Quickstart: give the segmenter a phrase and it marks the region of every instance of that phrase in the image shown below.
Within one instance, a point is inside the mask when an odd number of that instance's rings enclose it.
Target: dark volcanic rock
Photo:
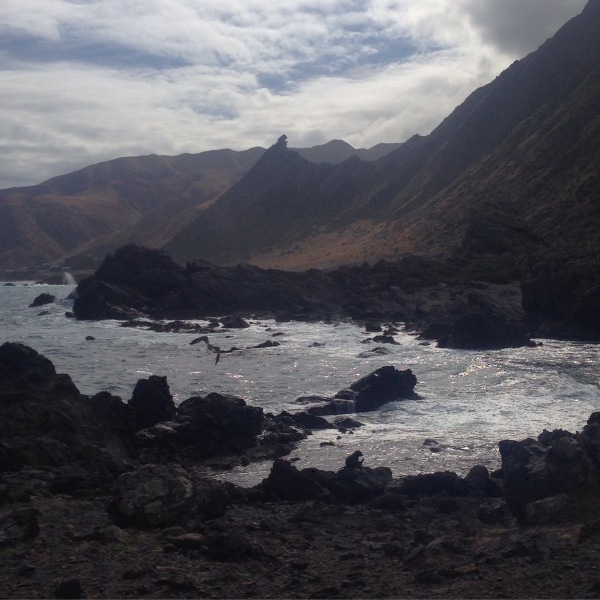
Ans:
[[[504,475],[504,492],[509,507],[516,516],[523,521],[547,519],[554,520],[574,515],[577,511],[585,511],[593,507],[597,510],[597,495],[600,490],[599,452],[600,426],[592,416],[588,424],[579,435],[573,436],[567,432],[557,432],[555,436],[542,434],[545,445],[534,439],[527,439],[519,442],[510,440],[501,441],[499,445],[502,461],[502,468]],[[552,502],[547,498],[555,498]]]
[[[86,598],[87,596],[84,591],[78,578],[71,578],[60,581],[60,582],[54,591],[54,597],[58,599],[71,600]]]
[[[166,377],[152,375],[147,379],[139,379],[135,387],[132,397],[129,401],[129,405],[132,409],[137,430],[149,427],[161,422],[172,420],[176,412],[176,408],[167,381]]]
[[[274,463],[267,479],[262,482],[261,487],[269,494],[284,500],[297,501],[312,500],[320,498],[326,495],[325,489],[305,473],[297,469],[288,461],[281,459],[276,459]]]
[[[400,489],[401,493],[410,496],[433,496],[442,494],[454,497],[467,496],[473,493],[477,489],[474,484],[460,477],[454,472],[445,471],[428,474],[422,474],[414,476],[407,476],[401,480]]]
[[[177,421],[185,425],[181,434],[188,443],[201,445],[202,448],[215,454],[230,452],[240,453],[257,444],[257,436],[261,433],[264,421],[264,417],[262,408],[249,406],[243,399],[232,396],[228,396],[212,393],[204,397],[196,397],[186,400],[179,405],[177,416]]]
[[[226,508],[229,498],[226,485],[211,479],[202,477],[179,466],[150,464],[141,466],[135,470],[121,475],[117,482],[117,496],[113,508],[120,521],[136,526],[165,527],[190,522],[197,518],[214,518],[223,514]]]
[[[416,398],[414,388],[417,383],[416,377],[410,369],[400,371],[392,366],[383,366],[364,377],[351,384],[350,389],[358,395],[355,400],[358,413],[372,409],[394,400]]]
[[[405,257],[396,262],[381,261],[374,266],[364,265],[325,270],[312,269],[302,272],[291,272],[244,265],[221,267],[202,261],[189,262],[185,268],[178,266],[163,252],[142,248],[131,244],[118,250],[106,259],[94,275],[80,281],[73,310],[78,319],[113,319],[130,320],[145,316],[157,319],[195,319],[224,314],[253,315],[275,315],[278,320],[331,321],[347,317],[363,321],[388,319],[421,323],[448,321],[465,312],[464,307],[469,305],[469,290],[477,289],[477,297],[486,300],[477,304],[508,316],[522,315],[519,289],[514,285],[505,287],[489,284],[465,285],[439,284],[440,273],[437,268],[413,257]],[[421,285],[407,284],[416,270],[421,272]]]
[[[332,477],[327,482],[327,488],[337,499],[346,504],[355,504],[369,501],[385,493],[386,485],[392,481],[392,473],[390,469],[386,467],[378,467],[374,469],[362,466],[359,468],[351,468],[346,466],[340,470]]]
[[[251,326],[244,319],[235,315],[223,317],[220,320],[223,327],[232,329],[234,328],[239,329],[248,328]]]
[[[31,308],[53,303],[56,301],[56,297],[50,294],[46,293],[41,293],[43,294],[38,295],[34,300],[29,306]]]
[[[68,375],[57,374],[51,362],[30,348],[20,344],[6,343],[0,346],[0,437],[2,444],[0,455],[0,467],[14,471],[27,467],[34,467],[51,472],[54,490],[83,488],[89,489],[108,481],[130,465],[130,454],[128,442],[113,430],[113,423],[106,412],[79,392]]]
[[[458,318],[454,323],[449,334],[438,340],[438,347],[444,348],[467,349],[496,349],[512,347],[537,346],[527,337],[525,329],[521,324],[509,321],[499,315],[486,313],[469,313]]]
[[[353,383],[349,389],[338,392],[335,397],[323,405],[310,407],[307,412],[316,415],[325,415],[346,414],[358,412],[366,412],[376,410],[388,402],[406,399],[413,399],[418,397],[413,390],[417,382],[416,377],[410,369],[400,371],[392,366],[383,366]]]
[[[173,460],[177,457],[188,456],[198,459],[202,459],[220,455],[241,454],[257,445],[265,423],[264,414],[261,408],[248,406],[244,400],[240,398],[212,393],[204,397],[192,397],[181,403],[173,420],[160,422],[153,426],[138,432],[136,439],[138,446],[151,452],[152,459],[156,461]]]
[[[364,503],[384,494],[386,487],[392,480],[392,471],[386,467],[371,468],[360,466],[353,468],[346,466],[336,472],[322,470],[314,468],[307,468],[299,470],[286,460],[278,459],[274,463],[268,478],[262,482],[261,488],[268,493],[282,499],[293,501],[300,501],[333,498],[342,503],[347,504]]]
[[[37,510],[30,508],[24,508],[15,510],[0,518],[0,548],[17,545],[23,542],[27,542],[36,538],[39,534],[40,530],[37,518],[39,514]]]
[[[533,264],[522,279],[521,286],[523,297],[523,305],[532,326],[540,335],[562,339],[600,340],[600,314],[598,310],[600,303],[600,274],[597,251],[593,251],[586,255],[583,251],[580,255],[544,254],[532,259]]]

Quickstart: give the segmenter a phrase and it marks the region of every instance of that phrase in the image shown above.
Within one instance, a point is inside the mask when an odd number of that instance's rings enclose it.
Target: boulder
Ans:
[[[378,343],[397,345],[399,345],[399,344],[394,338],[392,335],[378,335],[373,338],[373,342]]]
[[[264,480],[260,486],[267,494],[275,496],[283,500],[296,501],[302,501],[319,499],[326,495],[324,488],[306,473],[296,469],[292,463],[282,459],[277,459],[274,462],[268,477]]]
[[[160,422],[172,420],[177,410],[167,382],[166,377],[152,375],[147,379],[140,379],[135,386],[132,397],[128,403],[133,412],[136,430],[150,427]]]
[[[259,436],[263,430],[264,416],[262,408],[249,406],[243,399],[234,396],[212,393],[204,397],[195,397],[188,399],[181,403],[177,411],[176,422],[180,424],[179,431],[181,442],[195,447],[207,456],[228,453],[241,453],[257,444]]]
[[[254,346],[252,348],[258,349],[276,347],[280,345],[280,343],[276,341],[270,340],[268,340],[264,342]]]
[[[31,348],[22,344],[14,343],[5,343],[0,346],[0,381],[16,380],[18,378],[23,377],[33,382],[40,382],[48,380],[56,376],[56,372],[54,366],[51,361]]]
[[[54,591],[54,597],[58,599],[71,600],[87,598],[87,595],[83,589],[80,580],[77,578],[68,578],[70,579],[61,580],[58,584]]]
[[[33,308],[56,302],[56,296],[46,293],[42,293],[35,298],[33,302],[28,307]]]
[[[384,366],[363,377],[352,384],[349,389],[338,392],[333,399],[322,405],[310,407],[307,412],[317,415],[334,415],[373,411],[390,402],[406,399],[414,399],[419,398],[414,391],[417,380],[411,369],[400,371],[392,366]]]
[[[453,497],[460,497],[470,495],[477,491],[477,487],[472,483],[460,477],[454,472],[447,471],[428,474],[421,474],[413,476],[407,476],[402,479],[398,488],[400,493],[409,496],[433,496],[442,494]]]
[[[490,473],[486,467],[482,465],[474,465],[464,479],[468,482],[473,484],[486,497],[498,498],[503,496],[503,490],[499,480],[490,477]]]
[[[333,498],[343,504],[355,504],[368,502],[385,493],[386,487],[392,480],[392,471],[386,467],[378,467],[373,469],[359,465],[355,468],[345,466],[337,472],[327,471],[314,468],[307,468],[299,470],[291,463],[282,459],[277,459],[274,463],[268,478],[262,482],[261,487],[264,491],[281,499],[292,501],[321,500]]]
[[[594,452],[597,447],[593,438],[596,424],[592,423],[576,438],[569,435],[558,436],[550,445],[542,445],[539,441],[530,438],[522,441],[505,440],[499,443],[504,479],[504,492],[509,508],[520,520],[525,521],[535,515],[535,521],[539,520],[540,511],[547,515],[552,513],[555,519],[566,518],[594,502],[600,488],[600,473]],[[569,502],[548,501],[528,508],[528,505],[566,493]]]
[[[187,470],[180,466],[148,464],[139,467],[133,471],[122,474],[117,481],[117,494],[112,509],[118,520],[127,525],[138,527],[158,527],[163,528],[221,516],[224,512],[230,499],[227,485],[209,478],[203,477]]]
[[[96,394],[89,399],[89,404],[94,413],[114,432],[122,439],[128,442],[132,442],[135,434],[136,428],[135,414],[132,408],[129,404],[124,403],[120,397],[114,396],[108,392],[104,391]]]
[[[291,415],[292,419],[301,427],[305,429],[312,430],[335,429],[337,427],[322,417],[303,411]]]
[[[381,495],[385,492],[386,487],[392,480],[392,473],[390,469],[386,467],[371,468],[363,466],[359,468],[352,468],[346,466],[337,472],[327,483],[327,488],[331,493],[335,497],[341,502],[345,504],[354,504],[368,502]]]
[[[224,328],[233,329],[237,329],[248,328],[251,326],[244,319],[240,317],[235,315],[223,317],[219,319],[221,323]]]
[[[32,349],[21,344],[5,343],[0,348],[0,438],[2,442],[0,449],[0,468],[14,471],[31,467],[52,471],[56,484],[53,490],[68,489],[90,489],[108,482],[130,465],[129,443],[114,426],[114,420],[87,397],[80,394],[68,375],[57,374],[52,363]]]

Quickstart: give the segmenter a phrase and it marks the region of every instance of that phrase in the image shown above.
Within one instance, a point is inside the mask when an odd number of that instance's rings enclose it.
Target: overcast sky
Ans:
[[[237,150],[270,145],[285,132],[292,147],[307,147],[342,138],[356,147],[370,147],[380,142],[401,142],[416,133],[427,134],[476,88],[490,81],[515,60],[531,52],[585,6],[587,0],[1,0],[0,9],[0,188],[32,184],[105,160],[130,155],[192,153],[228,147]]]

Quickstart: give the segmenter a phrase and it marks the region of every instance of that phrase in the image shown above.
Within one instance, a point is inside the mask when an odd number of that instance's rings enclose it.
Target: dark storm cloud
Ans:
[[[541,44],[555,33],[560,26],[583,9],[588,0],[468,0],[466,7],[475,25],[482,30],[486,38],[496,45],[500,50],[516,57],[520,57],[538,48]]]

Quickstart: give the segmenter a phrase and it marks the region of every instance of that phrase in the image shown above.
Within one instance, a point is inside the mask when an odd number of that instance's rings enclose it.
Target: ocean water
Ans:
[[[498,440],[535,437],[544,429],[581,430],[590,414],[600,408],[600,377],[598,345],[546,340],[541,347],[492,351],[461,351],[422,345],[414,336],[403,332],[394,336],[399,345],[384,345],[391,353],[386,356],[358,356],[378,345],[365,340],[373,336],[352,323],[314,324],[250,320],[250,329],[224,331],[209,336],[211,343],[224,349],[240,348],[232,353],[222,354],[219,363],[203,344],[191,345],[194,334],[160,333],[121,327],[117,321],[78,322],[63,315],[73,304],[65,299],[75,286],[54,286],[17,283],[10,287],[0,284],[0,344],[8,341],[25,343],[50,359],[60,373],[68,373],[82,393],[91,395],[106,390],[128,401],[137,380],[153,374],[166,376],[176,402],[212,391],[236,395],[268,412],[301,410],[295,399],[307,395],[332,395],[382,365],[393,365],[399,369],[411,368],[419,380],[416,389],[421,399],[391,403],[374,412],[354,415],[364,426],[344,435],[336,431],[314,432],[291,456],[299,467],[340,468],[345,457],[358,448],[364,453],[366,466],[390,466],[396,476],[449,469],[463,475],[476,463],[492,469],[499,467]],[[271,463],[258,463],[229,472],[221,476],[246,486],[256,483],[266,475]],[[59,298],[54,304],[30,309],[29,304],[43,291]],[[428,438],[436,439],[445,449],[432,454],[422,443]],[[258,349],[249,348],[270,339],[280,342],[278,347]]]

